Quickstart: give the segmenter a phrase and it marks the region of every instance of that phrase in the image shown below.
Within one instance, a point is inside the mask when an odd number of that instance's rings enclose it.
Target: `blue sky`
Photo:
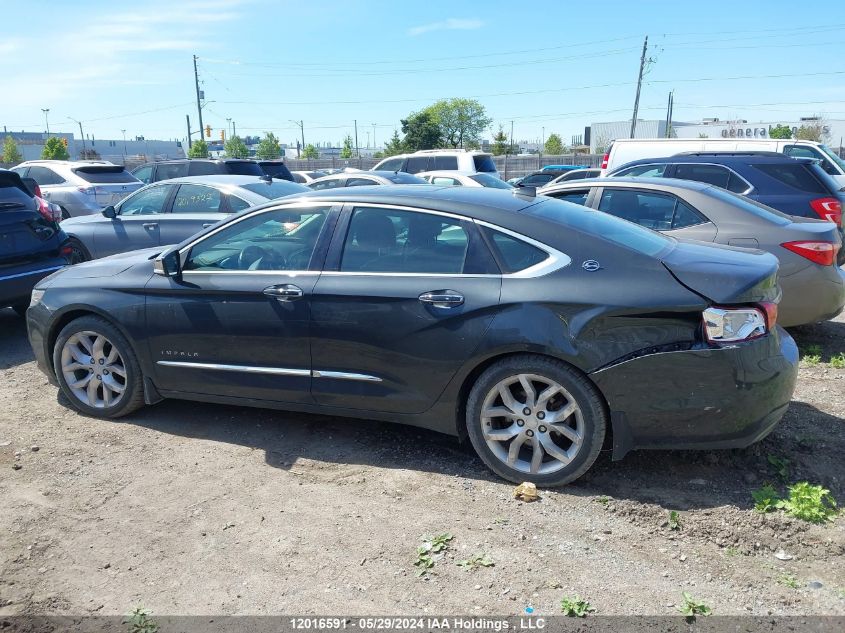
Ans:
[[[692,120],[707,116],[777,121],[817,113],[845,119],[845,5],[839,0],[820,0],[809,5],[778,0],[735,2],[647,1],[559,2],[458,2],[230,0],[152,0],[130,3],[97,0],[5,2],[4,30],[0,36],[0,67],[5,85],[0,120],[9,130],[44,131],[44,108],[49,108],[50,131],[79,131],[70,118],[82,120],[86,131],[101,139],[126,137],[185,138],[185,113],[197,124],[191,55],[196,54],[207,101],[203,121],[219,131],[232,118],[240,135],[274,131],[284,143],[296,140],[300,130],[291,120],[304,120],[306,141],[338,141],[358,123],[359,145],[382,143],[407,114],[443,97],[476,97],[499,124],[519,139],[536,139],[556,131],[567,141],[591,122],[630,118],[643,36],[648,35],[650,64],[640,102],[640,118],[664,118],[668,91],[675,89],[675,120]]]

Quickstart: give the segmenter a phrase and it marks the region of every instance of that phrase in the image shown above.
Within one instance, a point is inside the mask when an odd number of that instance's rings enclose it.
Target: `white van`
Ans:
[[[778,152],[793,157],[818,159],[822,168],[839,182],[841,187],[845,187],[845,162],[841,159],[829,148],[823,144],[811,141],[784,139],[750,139],[664,138],[652,139],[621,139],[613,141],[603,159],[601,166],[603,176],[629,162],[645,158],[661,158],[687,152],[700,152],[765,151]]]

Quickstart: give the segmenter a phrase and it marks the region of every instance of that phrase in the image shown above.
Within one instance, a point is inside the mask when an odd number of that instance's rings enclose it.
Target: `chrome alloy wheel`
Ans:
[[[488,392],[481,409],[482,434],[490,451],[503,463],[520,472],[535,474],[549,474],[557,472],[572,462],[584,444],[584,424],[582,411],[571,394],[558,383],[544,376],[533,374],[518,374],[503,379]]]
[[[71,335],[63,347],[61,354],[61,371],[69,389],[82,403],[95,408],[109,408],[119,403],[126,389],[127,376],[124,361],[117,349],[105,336],[92,331],[83,331]]]

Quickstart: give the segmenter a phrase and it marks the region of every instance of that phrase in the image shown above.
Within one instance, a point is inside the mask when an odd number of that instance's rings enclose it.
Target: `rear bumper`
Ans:
[[[591,377],[607,399],[610,408],[614,435],[614,458],[619,459],[629,450],[641,448],[684,449],[736,448],[747,446],[765,437],[778,422],[786,411],[796,384],[798,365],[798,351],[795,343],[785,330],[779,328],[768,335],[736,346],[661,353],[641,357],[592,373]]]
[[[0,307],[15,305],[23,303],[28,303],[32,290],[36,283],[46,276],[67,265],[67,261],[63,258],[54,258],[23,265],[0,269]]]
[[[790,276],[780,278],[779,282],[783,292],[783,297],[779,305],[778,323],[785,327],[789,327],[831,319],[841,313],[845,304],[845,271],[835,266],[820,266],[814,264]]]

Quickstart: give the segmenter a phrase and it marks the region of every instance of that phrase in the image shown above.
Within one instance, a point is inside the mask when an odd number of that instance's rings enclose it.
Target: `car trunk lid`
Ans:
[[[79,189],[92,197],[98,205],[103,206],[114,205],[128,195],[141,187],[143,183],[129,173],[121,165],[88,165],[75,168],[73,172],[88,183]]]
[[[777,281],[778,261],[774,255],[765,252],[693,241],[679,240],[676,246],[660,260],[676,280],[690,290],[716,304],[740,304],[778,301],[780,294]]]

